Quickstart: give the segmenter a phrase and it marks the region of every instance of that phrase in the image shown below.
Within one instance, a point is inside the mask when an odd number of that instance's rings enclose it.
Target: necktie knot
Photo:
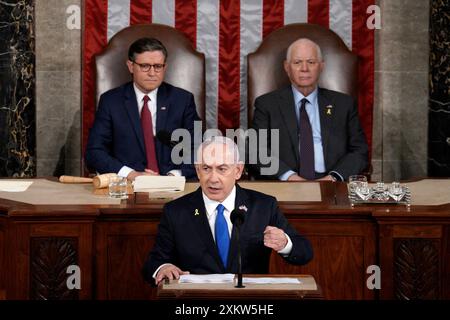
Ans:
[[[150,97],[147,95],[145,95],[143,99],[144,103],[145,104],[149,103],[147,102],[150,101]]]
[[[302,98],[300,102],[300,110],[304,110],[306,106],[306,103],[310,102],[305,98]]]
[[[219,204],[216,209],[217,209],[217,214],[219,214],[223,215],[225,207],[221,204]]]

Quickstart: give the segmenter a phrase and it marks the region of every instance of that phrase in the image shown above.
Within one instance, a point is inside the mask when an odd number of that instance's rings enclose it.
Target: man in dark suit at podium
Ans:
[[[148,282],[158,284],[163,278],[178,279],[180,275],[187,273],[200,274],[225,273],[238,273],[237,243],[235,230],[230,220],[230,213],[237,207],[245,212],[245,218],[240,230],[240,236],[242,252],[242,273],[264,274],[269,272],[269,260],[272,250],[277,251],[287,262],[299,265],[305,264],[312,259],[312,249],[309,241],[298,233],[288,222],[284,215],[279,210],[275,198],[256,191],[241,188],[236,182],[241,176],[244,164],[240,162],[238,148],[231,139],[219,136],[205,141],[199,148],[195,167],[201,185],[196,191],[166,204],[154,246],[144,266],[143,275]]]
[[[90,131],[86,153],[86,162],[89,167],[101,173],[114,173],[132,180],[139,175],[182,175],[188,178],[195,177],[195,170],[192,164],[174,164],[171,158],[171,152],[170,141],[165,143],[156,138],[159,132],[163,131],[167,134],[179,128],[187,129],[193,137],[194,121],[199,120],[193,94],[187,91],[169,84],[163,81],[167,65],[167,50],[159,40],[152,38],[141,38],[131,44],[128,54],[127,66],[134,80],[101,95],[93,127]]]
[[[270,177],[285,181],[322,180],[344,181],[351,175],[360,173],[368,166],[368,148],[363,130],[359,121],[357,105],[351,96],[338,92],[318,87],[319,77],[325,65],[322,56],[320,47],[313,41],[303,38],[292,43],[288,48],[284,64],[284,68],[291,82],[291,85],[258,97],[255,101],[255,110],[252,127],[257,130],[264,129],[279,129],[279,153],[278,157],[279,165],[277,172]],[[262,174],[261,165],[254,165],[257,176]],[[274,141],[267,141],[267,149]],[[262,180],[269,177],[261,175]]]

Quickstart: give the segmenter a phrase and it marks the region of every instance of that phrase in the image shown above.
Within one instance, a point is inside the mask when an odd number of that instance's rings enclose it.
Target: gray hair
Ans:
[[[301,38],[299,39],[298,39],[289,45],[289,46],[286,53],[286,61],[290,61],[290,56],[292,49],[296,44],[303,43],[309,43],[313,44],[316,48],[319,61],[323,61],[323,58],[321,49],[319,45],[313,41],[307,38]]]
[[[201,145],[198,147],[196,155],[197,155],[197,159],[196,163],[201,163],[203,150],[210,145],[222,145],[226,147],[227,153],[233,154],[233,160],[235,164],[237,164],[241,162],[240,160],[240,156],[238,147],[235,142],[231,139],[227,137],[223,136],[212,136],[203,141]]]

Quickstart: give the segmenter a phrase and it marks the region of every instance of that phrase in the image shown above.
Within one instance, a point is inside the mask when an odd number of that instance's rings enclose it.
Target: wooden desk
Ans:
[[[235,288],[235,283],[210,284],[208,283],[197,284],[189,283],[180,283],[176,280],[169,281],[166,283],[162,282],[158,287],[157,296],[161,299],[206,299],[210,300],[223,299],[268,299],[272,300],[311,299],[322,299],[323,297],[320,289],[317,285],[313,277],[309,275],[244,275],[244,277],[293,277],[299,279],[300,284],[249,284],[244,282],[245,288]]]
[[[139,299],[156,298],[156,290],[144,283],[141,274],[142,265],[154,242],[164,200],[150,200],[147,194],[138,194],[117,205],[53,205],[49,204],[33,205],[18,201],[0,199],[0,287],[0,291],[5,290],[7,299],[36,299],[47,298],[70,299]],[[291,224],[311,240],[314,251],[314,258],[308,265],[300,267],[289,265],[275,254],[271,260],[270,274],[312,274],[321,287],[325,299],[372,299],[417,298],[450,299],[450,205],[414,205],[409,209],[404,206],[360,206],[352,208],[348,202],[345,183],[322,182],[320,186],[321,201],[301,201],[285,199],[278,204]],[[66,268],[73,263],[81,268],[81,290],[68,290],[65,284],[67,279]],[[382,288],[379,292],[366,288],[367,268],[371,265],[380,265]],[[284,189],[287,184],[295,190],[300,186],[296,183],[281,183]],[[278,187],[268,192],[276,195]],[[256,185],[242,182],[243,187]]]

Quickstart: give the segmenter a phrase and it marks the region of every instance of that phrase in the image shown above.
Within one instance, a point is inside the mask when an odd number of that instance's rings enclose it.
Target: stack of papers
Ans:
[[[162,192],[167,191],[169,192],[184,191],[186,178],[183,176],[144,176],[146,175],[136,177],[136,178],[133,184],[134,192]]]
[[[189,274],[187,275],[181,275],[179,281],[179,283],[232,283],[234,278],[234,274],[211,274],[199,275]]]
[[[243,277],[243,283],[254,284],[299,284],[301,283],[299,279],[298,278],[276,277]]]
[[[27,190],[29,186],[34,182],[30,181],[10,180],[2,180],[4,181],[0,181],[0,191],[9,192],[23,192]]]

